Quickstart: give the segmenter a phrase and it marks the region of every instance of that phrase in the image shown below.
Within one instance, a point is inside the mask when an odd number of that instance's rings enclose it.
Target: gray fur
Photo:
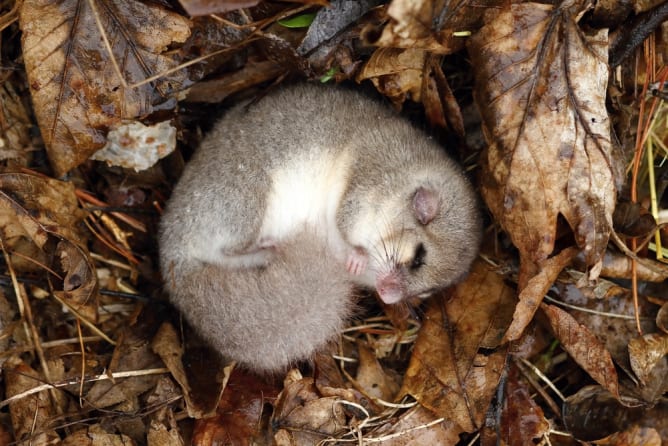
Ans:
[[[349,279],[362,286],[374,287],[388,275],[401,284],[401,296],[408,297],[443,288],[462,278],[476,255],[480,237],[480,224],[476,198],[458,166],[447,157],[441,147],[386,106],[349,90],[303,84],[280,90],[249,106],[240,105],[230,110],[204,140],[175,189],[162,220],[160,230],[161,266],[169,296],[188,318],[221,352],[260,370],[278,369],[310,353],[338,331],[351,306],[349,285],[340,285]],[[412,207],[412,199],[418,187],[429,187],[438,199],[438,215],[425,226],[418,221]],[[349,252],[366,252],[370,261],[364,274],[348,277],[339,273]],[[330,180],[317,183],[304,169],[325,164]],[[427,249],[423,268],[411,268],[411,257],[420,243]],[[309,205],[315,209],[308,221],[296,216]],[[294,200],[275,191],[292,190],[301,197]],[[329,202],[335,202],[335,211],[324,209]],[[270,333],[284,333],[280,339]]]
[[[318,349],[325,346],[342,328],[352,312],[352,286],[342,265],[327,255],[327,250],[319,239],[309,234],[301,234],[295,240],[284,242],[266,267],[232,269],[209,264],[182,276],[178,285],[172,289],[178,293],[178,298],[172,300],[203,338],[224,355],[255,371],[270,373],[279,371],[301,360],[307,359]]]

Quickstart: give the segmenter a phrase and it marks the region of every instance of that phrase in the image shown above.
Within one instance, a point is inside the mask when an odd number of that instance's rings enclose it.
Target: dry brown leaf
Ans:
[[[626,446],[662,446],[662,439],[660,435],[654,428],[642,427],[638,425],[635,425],[630,428],[622,432],[616,433],[602,440],[594,442],[597,445]]]
[[[658,328],[663,332],[668,334],[668,302],[663,304],[659,310],[656,317],[656,323]]]
[[[260,62],[249,62],[241,69],[218,78],[210,80],[198,82],[191,87],[187,95],[187,100],[191,102],[201,102],[216,103],[221,102],[227,97],[232,94],[249,88],[253,86],[273,79],[286,72],[286,69],[275,61],[268,60]]]
[[[518,303],[514,313],[513,320],[504,337],[506,341],[513,341],[519,339],[527,325],[531,322],[536,311],[540,305],[546,293],[562,270],[570,263],[577,253],[577,249],[569,248],[555,256],[540,262],[539,272],[529,280],[526,287],[521,290]]]
[[[560,308],[542,303],[541,307],[547,316],[551,326],[562,346],[570,355],[592,378],[606,389],[616,398],[620,398],[619,391],[618,376],[610,354],[602,343],[584,325],[580,325],[574,318]]]
[[[174,57],[163,54],[173,42],[184,42],[190,33],[190,23],[187,19],[153,4],[146,4],[133,0],[111,1],[94,0],[84,1],[51,1],[25,0],[21,6],[19,23],[22,30],[23,55],[35,111],[51,164],[57,176],[62,175],[85,160],[105,144],[107,131],[119,125],[122,121],[148,115],[157,107],[168,109],[176,106],[175,92],[183,87],[184,75],[182,71],[166,74],[179,63]],[[129,86],[156,75],[165,74],[158,79],[135,88],[123,85],[102,37],[108,42],[123,79]],[[105,30],[105,36],[100,34],[100,28]],[[100,22],[98,26],[95,11]]]
[[[470,41],[470,52],[476,77],[476,100],[483,116],[483,128],[489,146],[482,158],[482,194],[497,220],[509,234],[521,254],[520,290],[538,270],[537,264],[550,256],[554,249],[558,217],[562,214],[571,227],[588,265],[599,263],[607,244],[616,197],[615,178],[617,170],[610,138],[610,126],[605,104],[608,77],[607,56],[608,46],[607,29],[586,33],[579,28],[575,10],[581,3],[566,2],[556,9],[549,5],[534,3],[514,4],[507,10],[487,10],[486,24]]]
[[[358,83],[364,80],[370,79],[381,93],[389,98],[394,104],[399,106],[408,98],[419,103],[421,98],[424,68],[428,55],[426,51],[418,49],[380,48],[375,51],[359,73],[356,79]]]
[[[516,366],[511,365],[505,382],[504,395],[502,404],[500,426],[493,426],[498,429],[499,436],[493,443],[511,446],[521,446],[533,444],[535,440],[547,435],[550,425],[543,412],[531,395],[532,391],[520,377],[519,370]]]
[[[78,206],[73,184],[22,173],[0,173],[0,228],[5,246],[9,251],[15,266],[25,265],[26,268],[36,269],[36,265],[42,265],[59,274],[59,278],[49,274],[49,280],[54,290],[54,296],[79,316],[93,323],[97,320],[97,280],[93,264],[79,234],[78,227],[84,214]]]
[[[474,1],[465,0],[393,0],[387,11],[390,21],[383,30],[381,35],[373,44],[382,47],[409,48],[426,50],[436,54],[450,54],[462,48],[465,42],[464,37],[457,37],[453,33],[457,31],[470,31],[481,15],[487,8],[501,5],[504,1],[492,0]]]
[[[162,362],[151,350],[145,333],[128,327],[120,336],[114,351],[112,359],[108,367],[109,373],[125,371],[140,371],[148,369],[159,368],[163,366]],[[86,401],[98,408],[105,408],[132,400],[148,390],[155,387],[160,378],[158,375],[142,375],[138,372],[138,375],[116,381],[106,380],[95,382],[85,396]]]
[[[63,446],[133,446],[137,444],[128,436],[121,434],[110,433],[106,431],[98,424],[94,424],[71,434],[60,443]]]
[[[21,165],[27,165],[33,148],[31,143],[30,132],[32,125],[28,112],[22,99],[11,82],[4,80],[0,89],[0,160],[14,159]]]
[[[495,392],[506,358],[506,347],[498,347],[510,321],[514,300],[514,291],[505,285],[501,276],[497,274],[488,266],[480,262],[476,262],[466,281],[456,287],[453,297],[445,303],[445,298],[433,298],[428,307],[399,395],[409,394],[416,398],[421,404],[436,414],[459,425],[461,431],[472,432],[481,426],[489,404]],[[486,354],[477,353],[480,348],[486,348]]]
[[[49,421],[55,414],[52,407],[48,391],[42,391],[10,403],[9,408],[14,435],[17,441],[26,441],[26,444],[55,445],[61,441],[56,431],[49,427]],[[3,374],[5,383],[5,396],[9,398],[43,384],[44,378],[17,357],[13,357],[6,361]]]
[[[571,311],[571,315],[578,323],[582,325],[602,343],[613,359],[616,365],[622,368],[629,376],[633,375],[629,357],[629,345],[638,335],[633,315],[635,311],[634,304],[630,291],[604,298],[591,298],[575,285],[558,281],[554,283],[560,300],[573,307],[576,311]],[[653,378],[648,379],[643,386],[638,386],[633,389],[632,393],[641,400],[654,403],[664,392],[664,386],[661,368],[657,368],[652,372]],[[656,307],[643,299],[639,299],[639,309],[641,327],[644,332],[656,331],[651,316],[656,311]],[[627,317],[610,317],[611,314]]]
[[[357,371],[356,380],[363,390],[365,394],[373,398],[379,398],[385,401],[393,401],[399,388],[398,384],[384,370],[372,350],[360,342],[358,343],[359,359],[359,365]]]
[[[186,444],[180,434],[180,430],[175,426],[174,428],[170,428],[161,423],[153,421],[150,424],[146,438],[148,446],[183,446]]]
[[[464,122],[461,110],[443,72],[441,65],[442,61],[440,57],[436,57],[432,55],[428,58],[425,79],[423,83],[422,100],[425,110],[425,116],[431,126],[451,129],[452,133],[461,140],[464,140],[465,136]]]
[[[175,409],[181,414],[181,410],[165,403],[175,401],[181,398],[182,392],[176,383],[168,375],[162,375],[159,380],[156,386],[146,397],[146,406],[151,407],[161,407],[157,410],[149,415],[150,421],[146,435],[146,442],[148,446],[184,446],[185,444],[181,434],[181,430],[176,420]]]
[[[274,385],[267,384],[255,375],[245,373],[237,369],[232,372],[217,410],[216,416],[197,420],[193,433],[192,444],[197,446],[216,445],[221,444],[239,446],[255,444],[264,444],[262,440],[265,433],[261,431],[266,427],[262,421],[262,415],[265,405],[274,401],[280,390]]]
[[[180,3],[189,15],[193,17],[226,12],[238,9],[251,7],[256,5],[260,0],[179,0]]]
[[[655,333],[642,336],[631,340],[628,345],[631,368],[643,386],[647,385],[651,380],[668,376],[668,335],[664,334]]]
[[[163,361],[182,390],[188,414],[191,418],[198,419],[212,415],[216,410],[228,379],[233,369],[233,364],[225,367],[222,373],[222,379],[217,379],[219,374],[215,373],[208,374],[206,380],[201,376],[197,376],[197,380],[207,381],[194,383],[195,390],[192,389],[183,364],[183,357],[184,351],[176,331],[170,323],[163,323],[156,334],[152,341],[151,348]],[[208,360],[206,365],[210,369],[216,369],[217,362]],[[197,391],[203,384],[206,388],[206,396]]]
[[[385,446],[411,446],[434,445],[453,445],[458,443],[460,428],[453,421],[445,420],[435,423],[439,420],[433,413],[418,405],[400,416],[396,422],[391,424],[385,423],[378,429],[369,434],[364,436],[364,440],[370,444],[381,444]]]
[[[289,438],[294,444],[301,445],[315,444],[327,436],[335,434],[340,428],[346,425],[345,406],[341,404],[339,396],[329,396],[321,397],[315,385],[313,378],[303,378],[297,370],[293,369],[285,379],[283,389],[278,397],[272,419],[272,424],[277,430],[276,434],[280,440]]]
[[[600,277],[611,278],[621,278],[630,280],[633,274],[633,259],[622,253],[609,250],[606,250],[603,261],[600,273]],[[662,282],[668,278],[668,265],[648,259],[642,259],[649,263],[640,262],[636,262],[635,271],[636,276],[639,281]],[[584,259],[579,254],[575,260],[575,265],[579,268],[585,269]],[[599,283],[603,281],[599,280]]]

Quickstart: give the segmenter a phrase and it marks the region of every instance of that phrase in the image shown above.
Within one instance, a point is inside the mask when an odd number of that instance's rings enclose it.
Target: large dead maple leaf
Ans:
[[[23,54],[35,112],[51,163],[58,177],[85,160],[105,144],[107,131],[125,120],[148,115],[159,103],[164,109],[176,106],[175,92],[182,88],[185,77],[183,72],[168,74],[178,63],[175,57],[163,54],[172,42],[183,42],[190,34],[190,23],[187,19],[158,6],[144,4],[133,0],[111,1],[91,0],[40,1],[27,0],[21,5],[19,22],[22,30]],[[160,74],[166,75],[156,80],[133,88],[131,85]]]
[[[520,251],[522,262],[521,287],[539,269],[539,265],[553,253],[559,214],[567,220],[589,265],[594,265],[600,260],[608,241],[616,198],[615,173],[608,114],[605,107],[606,87],[608,79],[607,54],[607,30],[585,32],[578,25],[573,3],[556,8],[545,4],[528,3],[513,5],[505,11],[489,11],[484,26],[471,40],[470,50],[477,75],[476,98],[483,117],[483,126],[489,147],[482,160],[483,172],[482,192],[487,204]]]

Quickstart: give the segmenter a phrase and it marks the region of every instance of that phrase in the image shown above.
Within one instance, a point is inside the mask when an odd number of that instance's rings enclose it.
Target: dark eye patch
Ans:
[[[410,264],[409,268],[412,270],[416,270],[425,264],[426,250],[423,243],[419,243],[416,248],[414,256]]]

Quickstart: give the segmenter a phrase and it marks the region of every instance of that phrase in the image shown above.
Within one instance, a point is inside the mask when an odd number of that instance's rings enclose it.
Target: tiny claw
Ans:
[[[347,259],[346,266],[348,272],[354,275],[360,275],[364,273],[367,267],[368,263],[368,256],[365,250],[359,247],[355,247],[349,255]]]

